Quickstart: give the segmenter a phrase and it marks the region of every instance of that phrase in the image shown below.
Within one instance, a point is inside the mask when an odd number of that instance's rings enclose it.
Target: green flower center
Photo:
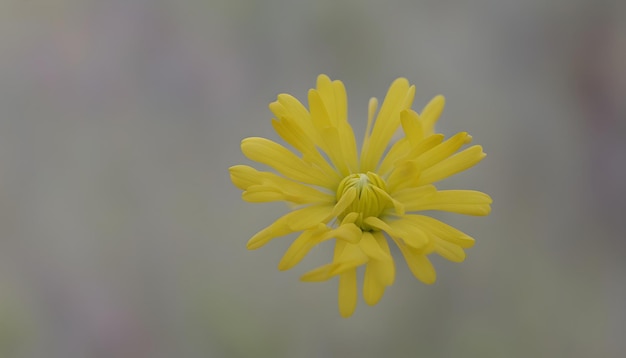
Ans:
[[[356,196],[346,208],[337,218],[342,221],[345,216],[351,213],[357,213],[358,215],[355,224],[365,231],[371,231],[373,228],[363,222],[367,217],[377,217],[383,213],[386,209],[392,206],[385,181],[376,174],[371,171],[366,174],[361,173],[349,175],[342,180],[339,185],[336,194],[337,202],[350,191],[356,190]]]

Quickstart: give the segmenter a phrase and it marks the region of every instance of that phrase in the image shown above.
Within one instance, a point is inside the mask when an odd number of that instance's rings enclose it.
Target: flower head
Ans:
[[[298,154],[271,140],[255,137],[243,139],[240,147],[247,159],[267,165],[276,172],[259,171],[249,166],[237,165],[230,168],[231,181],[243,191],[242,198],[250,202],[286,201],[294,209],[249,239],[247,249],[257,249],[277,237],[299,232],[277,267],[285,271],[299,263],[311,248],[325,241],[334,240],[335,247],[332,261],[303,275],[302,281],[323,281],[339,276],[339,311],[345,318],[353,314],[357,301],[357,268],[364,265],[363,296],[367,304],[374,305],[380,300],[386,287],[392,285],[395,277],[395,266],[387,240],[392,241],[398,246],[414,276],[424,283],[432,284],[437,276],[428,256],[434,252],[451,261],[460,262],[465,259],[464,249],[473,246],[475,239],[436,219],[419,213],[428,210],[437,210],[469,215],[488,215],[492,199],[482,192],[467,190],[439,190],[432,184],[476,165],[485,156],[480,145],[474,145],[460,151],[461,147],[471,142],[471,137],[464,131],[444,140],[443,134],[434,134],[434,126],[444,108],[444,98],[436,95],[419,114],[411,109],[415,88],[402,77],[392,83],[377,115],[377,99],[370,99],[367,128],[359,154],[353,130],[347,120],[347,99],[343,83],[320,74],[315,89],[308,90],[308,110],[296,98],[282,93],[269,107],[276,117],[272,122],[274,129]],[[392,138],[400,127],[404,136],[391,144]]]

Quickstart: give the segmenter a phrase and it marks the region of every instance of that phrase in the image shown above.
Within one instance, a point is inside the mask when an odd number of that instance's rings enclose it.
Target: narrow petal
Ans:
[[[331,119],[325,104],[319,92],[315,89],[311,89],[308,94],[309,104],[311,115],[311,119],[316,130],[320,134],[322,139],[321,148],[326,153],[333,164],[344,176],[348,174],[347,162],[343,157],[341,142],[340,144],[341,139],[338,132],[336,123]]]
[[[280,270],[287,270],[298,264],[306,255],[310,250],[312,248],[324,240],[324,234],[328,232],[329,230],[326,225],[320,223],[317,227],[310,229],[304,231],[290,246],[279,263],[278,268]]]
[[[363,297],[365,301],[368,305],[374,305],[378,303],[382,297],[384,293],[385,289],[385,285],[381,281],[378,276],[378,268],[381,264],[377,261],[374,260],[369,262],[366,266],[364,277],[363,286]]]
[[[276,101],[270,104],[270,109],[278,119],[283,118],[289,118],[293,120],[303,129],[304,133],[313,140],[316,145],[319,145],[321,139],[312,124],[309,111],[294,97],[288,94],[279,94]]]
[[[349,242],[341,253],[337,258],[333,260],[334,267],[332,268],[330,274],[335,275],[340,274],[364,264],[369,260],[369,257],[364,253],[359,245],[349,244]]]
[[[426,284],[431,284],[435,282],[436,278],[436,274],[435,270],[427,256],[418,249],[413,248],[403,244],[402,242],[394,239],[397,245],[400,249],[411,271],[416,278]]]
[[[422,231],[415,225],[402,219],[387,222],[375,217],[369,217],[363,221],[368,225],[379,230],[386,232],[388,235],[397,240],[402,240],[403,243],[414,248],[423,248],[428,242],[428,238],[424,232]]]
[[[394,167],[398,161],[406,157],[411,147],[410,142],[405,138],[401,138],[393,144],[383,159],[379,167],[378,171],[379,175],[383,176],[387,176]]]
[[[280,119],[272,121],[272,125],[279,136],[301,153],[303,161],[314,165],[322,170],[328,177],[335,177],[338,181],[341,179],[336,171],[321,154],[315,144],[313,133],[307,133],[300,123],[292,118],[281,117]]]
[[[353,313],[356,307],[357,303],[357,274],[356,269],[353,269],[341,274],[339,278],[338,299],[338,303],[339,311],[342,317],[346,318],[350,317]]]
[[[444,142],[432,148],[418,157],[416,161],[420,169],[423,170],[432,166],[451,156],[460,148],[471,141],[471,137],[465,132],[460,132],[450,138]]]
[[[445,99],[442,95],[438,95],[431,100],[423,109],[420,117],[423,126],[424,134],[427,136],[434,133],[434,128],[436,123],[440,117],[445,105]]]
[[[333,277],[331,270],[335,267],[333,263],[328,264],[324,265],[309,271],[300,277],[300,280],[304,282],[319,282],[326,281]]]
[[[249,166],[245,165],[236,165],[230,167],[229,170],[231,180],[236,187],[242,190],[246,190],[249,186],[261,183],[260,182],[260,178],[259,171]]]
[[[333,208],[331,215],[333,216],[337,216],[350,206],[355,199],[357,195],[357,190],[354,188],[349,188],[341,197],[338,201]]]
[[[470,190],[441,190],[421,197],[414,200],[402,200],[407,211],[437,210],[451,212],[468,215],[481,216],[488,215],[491,210],[490,204],[492,203],[492,199],[486,194],[478,191]]]
[[[464,262],[466,255],[463,249],[457,245],[451,243],[441,239],[437,238],[434,241],[434,251],[441,256],[453,262]]]
[[[473,238],[459,230],[440,221],[431,217],[422,215],[405,215],[405,219],[414,221],[416,225],[418,225],[425,231],[441,239],[449,242],[463,248],[469,248],[474,246],[475,241]]]
[[[440,144],[445,136],[438,134],[429,136],[414,146],[401,158],[395,161],[393,169],[387,180],[389,190],[393,192],[407,188],[421,185],[422,180],[421,179],[422,171],[416,159],[421,155]]]
[[[395,192],[392,193],[392,197],[396,200],[405,204],[405,210],[410,203],[418,202],[427,196],[431,195],[437,191],[436,187],[432,185],[422,185],[424,186],[414,187]]]
[[[369,140],[364,145],[361,157],[361,171],[366,172],[375,170],[391,138],[400,124],[400,112],[405,109],[409,108],[413,100],[415,90],[414,86],[409,86],[408,81],[404,78],[399,78],[392,83],[384,100],[375,122]]]
[[[273,224],[261,230],[250,239],[247,244],[247,248],[251,250],[257,249],[263,246],[274,238],[310,228],[322,223],[326,223],[329,219],[329,215],[331,211],[332,207],[324,205],[315,205],[292,211],[276,220]]]
[[[279,144],[265,138],[251,137],[243,140],[241,144],[241,149],[245,156],[249,159],[269,166],[288,178],[298,181],[333,189],[338,184],[335,178],[326,176],[324,172],[318,168],[308,164],[284,147]]]
[[[429,242],[429,238],[427,234],[417,225],[413,222],[402,217],[401,219],[395,220],[389,222],[389,225],[397,236],[402,239],[404,243],[413,248],[419,249],[425,247]]]
[[[420,185],[432,183],[441,180],[472,167],[485,157],[486,155],[483,151],[481,146],[475,145],[456,154],[436,164],[422,172],[419,181]]]
[[[414,111],[410,109],[402,111],[400,115],[402,127],[404,132],[407,139],[412,145],[416,145],[425,138],[424,129],[421,122],[418,114]]]
[[[334,238],[348,242],[353,244],[357,244],[361,238],[362,230],[358,226],[353,223],[346,223],[341,225],[335,229],[331,230],[324,234],[323,240],[326,240]]]
[[[278,186],[274,183],[268,182],[267,184],[250,186],[242,195],[243,200],[257,203],[262,202],[285,201],[296,204],[331,203],[334,201],[334,196],[319,191],[313,188],[304,186],[298,186],[299,183],[292,182],[283,186]]]
[[[387,255],[390,259],[388,260],[380,261],[380,265],[377,270],[377,272],[382,283],[386,286],[390,286],[393,284],[395,277],[395,266],[393,258],[388,244],[385,235],[381,232],[374,232],[373,234],[375,239],[379,245]]]
[[[368,256],[373,259],[378,260],[383,260],[390,259],[386,252],[382,249],[374,238],[374,236],[369,232],[364,232],[361,239],[359,243],[361,250]]]
[[[270,172],[262,172],[248,166],[242,165],[234,166],[229,169],[232,181],[237,186],[245,191],[242,195],[243,199],[250,202],[287,201],[297,204],[320,203],[330,203],[335,200],[335,196],[316,189],[310,186],[287,179]]]
[[[400,161],[395,165],[394,169],[387,179],[387,182],[389,191],[394,192],[399,191],[406,188],[418,186],[419,180],[421,173],[420,169],[417,164],[413,161],[405,161]]]

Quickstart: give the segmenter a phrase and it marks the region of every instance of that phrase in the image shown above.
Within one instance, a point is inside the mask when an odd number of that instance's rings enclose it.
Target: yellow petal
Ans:
[[[401,122],[403,130],[407,139],[412,145],[416,145],[425,138],[424,129],[421,122],[418,114],[414,111],[410,109],[402,111],[400,115],[401,117]]]
[[[315,205],[292,211],[276,220],[273,224],[261,230],[250,239],[247,244],[247,248],[251,250],[257,249],[263,246],[274,238],[310,228],[322,223],[326,223],[329,219],[329,215],[332,207],[324,205]]]
[[[393,144],[383,159],[379,167],[378,172],[379,176],[387,176],[394,167],[398,161],[406,157],[411,147],[409,141],[405,138],[401,138]]]
[[[301,278],[302,281],[324,281],[329,279],[334,276],[342,274],[366,263],[370,259],[361,250],[358,245],[346,243],[345,241],[337,241],[336,243],[335,256],[332,263],[321,266],[304,274]]]
[[[331,81],[326,75],[319,75],[317,83],[317,91],[309,92],[309,96],[313,95],[314,98],[309,98],[309,104],[315,125],[323,140],[325,142],[324,149],[327,155],[344,176],[356,171],[357,169],[357,159],[356,142],[353,130],[347,119],[347,98],[344,85],[341,81]],[[319,116],[319,120],[315,119]]]
[[[363,287],[363,297],[365,301],[368,305],[374,305],[378,303],[382,297],[384,293],[385,289],[385,285],[379,280],[378,275],[378,266],[382,265],[377,261],[371,261],[367,264],[364,276]]]
[[[456,262],[464,262],[466,255],[463,249],[457,245],[451,243],[438,238],[434,239],[434,249],[436,253],[445,258],[451,261]]]
[[[324,234],[329,231],[326,225],[320,223],[317,227],[304,231],[290,246],[282,258],[278,266],[278,270],[286,270],[291,268],[299,263],[313,247],[323,241]]]
[[[405,188],[414,187],[418,185],[421,172],[417,164],[413,161],[408,161],[400,161],[395,165],[394,169],[387,179],[388,188],[390,192],[394,192],[405,189]]]
[[[315,145],[314,136],[312,133],[307,133],[305,129],[301,127],[299,123],[293,119],[283,117],[278,120],[273,120],[272,124],[277,134],[302,154],[302,159],[306,162],[318,167],[329,177],[335,177],[339,181],[340,179],[338,174],[335,170],[320,153]]]
[[[304,186],[298,187],[298,183],[291,183],[296,185],[289,184],[282,186],[278,186],[274,183],[269,182],[269,183],[262,185],[255,185],[251,186],[242,194],[242,198],[249,202],[258,202],[286,201],[296,204],[301,204],[324,203],[331,204],[334,200],[334,196],[318,191],[313,188]]]
[[[344,249],[341,253],[337,258],[333,260],[333,267],[330,272],[331,275],[337,275],[362,265],[366,263],[369,259],[367,255],[361,250],[360,245],[346,244]]]
[[[339,200],[333,208],[331,215],[336,217],[341,214],[344,210],[350,206],[355,199],[357,195],[357,188],[350,188],[344,192]]]
[[[236,185],[246,190],[242,195],[243,199],[250,202],[286,201],[298,204],[321,203],[332,203],[335,199],[335,195],[322,192],[310,186],[299,183],[279,176],[270,172],[261,172],[246,166],[235,166],[230,168],[231,178]]]
[[[437,210],[451,212],[468,215],[481,216],[488,215],[491,210],[490,204],[492,203],[492,199],[486,194],[478,191],[470,190],[441,190],[421,197],[414,200],[402,200],[407,211]]]
[[[482,147],[478,145],[475,145],[456,154],[442,161],[423,171],[419,179],[419,185],[428,184],[441,180],[472,167],[485,157],[486,154],[482,151]]]
[[[341,225],[335,229],[328,231],[324,236],[324,240],[335,238],[339,240],[343,240],[350,243],[357,244],[361,238],[362,230],[358,226],[353,223],[346,223]]]
[[[377,261],[377,268],[376,272],[380,280],[385,286],[389,286],[393,284],[395,277],[395,266],[386,237],[382,232],[374,232],[373,234],[375,239],[379,245],[390,259],[382,261]]]
[[[340,315],[345,318],[350,317],[353,313],[356,307],[357,301],[357,273],[355,268],[340,275],[339,279],[338,298],[338,303]]]
[[[270,166],[280,173],[289,178],[297,181],[329,188],[333,188],[338,184],[335,178],[326,176],[322,170],[307,163],[284,147],[268,139],[256,137],[251,137],[243,140],[241,144],[241,149],[245,156],[251,160]]]
[[[438,95],[431,100],[424,108],[420,116],[423,127],[424,133],[427,136],[434,133],[434,129],[435,125],[444,109],[445,103],[445,99],[442,95]]]
[[[416,202],[420,202],[423,198],[433,194],[437,191],[435,186],[431,185],[424,185],[422,186],[409,188],[398,191],[392,193],[392,197],[405,205],[405,211],[407,208],[407,204]]]
[[[402,239],[404,243],[411,247],[419,249],[422,248],[429,243],[429,237],[420,227],[410,220],[401,217],[400,219],[391,221],[390,220],[389,225],[395,234],[395,236]]]
[[[294,97],[288,94],[279,94],[277,97],[277,101],[270,104],[270,110],[274,113],[277,118],[288,118],[293,119],[314,142],[317,146],[319,143],[319,136],[316,132],[311,122],[310,114],[306,108]]]
[[[363,232],[359,245],[362,251],[368,256],[373,259],[378,260],[385,260],[391,258],[387,254],[378,244],[371,232]]]
[[[385,232],[394,239],[401,240],[405,244],[415,248],[423,248],[428,242],[428,237],[415,225],[411,225],[411,223],[401,219],[387,222],[375,217],[369,217],[363,221],[364,223],[372,227]]]
[[[249,166],[243,165],[230,166],[229,171],[231,180],[236,187],[242,190],[246,190],[249,186],[261,183],[260,182],[260,178],[259,171]]]
[[[438,145],[419,156],[416,160],[417,164],[422,170],[430,167],[449,157],[465,144],[469,143],[471,141],[471,137],[465,132],[460,132],[450,138],[444,142]]]
[[[367,142],[364,142],[361,158],[361,164],[360,168],[362,172],[374,171],[386,148],[391,138],[400,124],[400,112],[405,109],[409,108],[413,100],[415,90],[415,86],[409,86],[408,81],[404,78],[397,78],[391,85],[384,100],[375,122],[370,136]]]
[[[332,263],[330,263],[309,271],[301,276],[300,280],[304,282],[319,282],[326,281],[333,277],[331,270],[336,266]]]
[[[411,271],[416,278],[426,284],[431,284],[435,282],[436,278],[436,274],[435,270],[427,256],[419,250],[405,245],[394,239],[394,240],[400,249]]]
[[[474,246],[475,240],[471,237],[461,231],[438,220],[428,216],[420,215],[405,215],[405,219],[414,221],[416,225],[418,225],[425,231],[441,239],[464,248],[469,248]]]

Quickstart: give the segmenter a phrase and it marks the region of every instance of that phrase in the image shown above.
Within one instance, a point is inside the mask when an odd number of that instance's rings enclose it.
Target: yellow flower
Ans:
[[[358,154],[354,133],[347,119],[347,99],[343,83],[321,74],[317,80],[317,88],[308,91],[309,111],[296,98],[282,93],[269,107],[276,117],[271,123],[279,136],[300,154],[295,154],[280,144],[264,138],[254,137],[243,139],[241,150],[248,159],[268,166],[279,173],[259,171],[249,166],[237,165],[230,168],[231,181],[243,191],[242,198],[250,202],[286,201],[294,209],[253,236],[247,244],[249,250],[260,248],[274,238],[301,231],[278,265],[279,270],[287,270],[299,263],[311,248],[322,242],[335,239],[333,262],[303,274],[302,281],[323,281],[339,276],[339,312],[344,317],[351,316],[357,304],[357,267],[365,265],[363,296],[366,303],[373,306],[380,300],[386,287],[394,284],[395,268],[387,239],[391,240],[398,246],[414,276],[426,284],[433,284],[437,275],[427,255],[436,253],[451,261],[460,262],[465,259],[464,249],[473,246],[474,239],[460,231],[433,218],[417,213],[427,210],[437,210],[469,215],[488,215],[492,199],[482,192],[467,190],[437,190],[434,183],[471,167],[485,157],[481,146],[475,145],[460,151],[460,147],[471,142],[471,137],[463,131],[445,140],[443,134],[434,134],[434,126],[444,108],[444,98],[436,95],[419,114],[411,110],[415,89],[405,78],[399,78],[392,83],[374,121],[378,104],[375,98],[370,99],[367,128],[361,149]],[[391,144],[394,133],[401,127],[405,136]]]

